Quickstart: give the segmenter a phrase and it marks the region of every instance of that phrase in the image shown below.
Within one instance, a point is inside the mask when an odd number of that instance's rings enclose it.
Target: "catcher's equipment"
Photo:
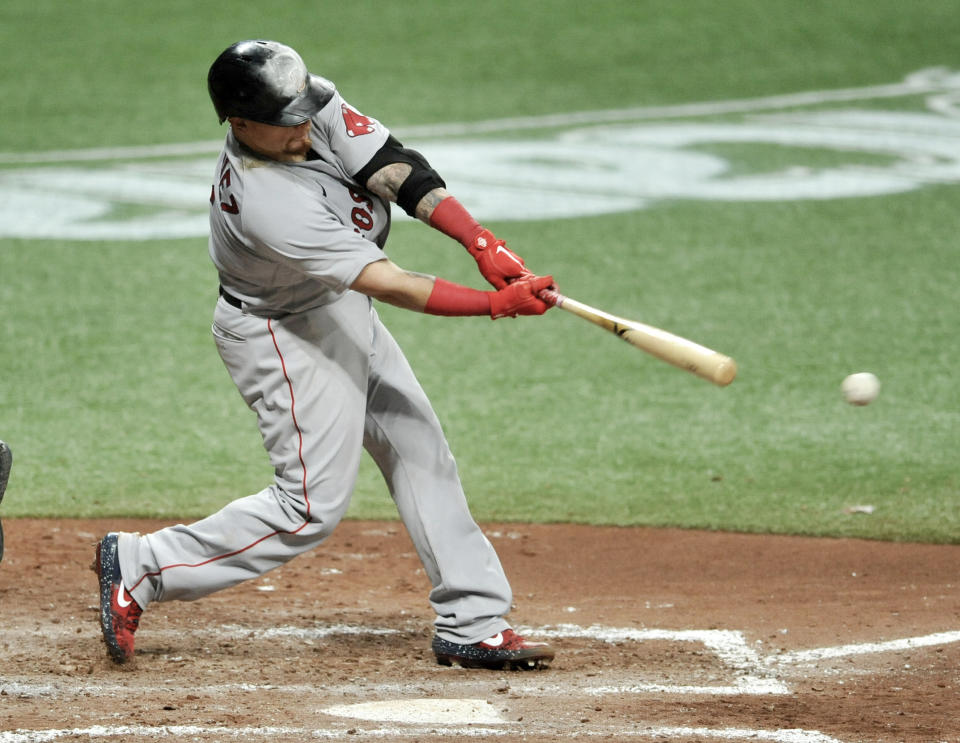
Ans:
[[[3,496],[7,485],[12,464],[12,452],[8,445],[0,440],[0,502],[2,502]],[[2,524],[0,524],[0,561],[2,561],[4,546]]]
[[[330,81],[309,73],[303,60],[295,50],[277,42],[265,40],[248,40],[235,43],[220,54],[208,71],[208,90],[221,124],[231,115],[266,124],[281,126],[295,126],[308,120],[332,98],[335,88]]]

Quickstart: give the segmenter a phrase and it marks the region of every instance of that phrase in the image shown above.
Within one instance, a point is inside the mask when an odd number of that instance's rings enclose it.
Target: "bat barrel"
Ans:
[[[738,369],[736,362],[731,358],[720,354],[721,358],[713,369],[710,381],[719,386],[725,386],[730,384],[736,376]]]
[[[543,290],[538,294],[543,301],[572,313],[615,334],[632,345],[664,361],[720,386],[731,384],[737,373],[737,363],[728,356],[661,329],[615,316],[597,309],[552,290]]]
[[[695,374],[718,386],[726,386],[730,384],[736,376],[738,369],[735,361],[731,358],[722,354],[714,353],[713,356],[706,358],[699,369],[691,370]]]
[[[737,365],[733,359],[723,354],[689,340],[660,329],[632,321],[618,319],[611,330],[630,344],[662,360],[719,386],[726,386],[732,382],[737,372]]]

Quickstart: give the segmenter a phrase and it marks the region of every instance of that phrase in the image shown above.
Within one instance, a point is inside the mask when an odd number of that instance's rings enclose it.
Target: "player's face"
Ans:
[[[304,162],[311,146],[311,141],[309,137],[310,121],[306,121],[299,125],[286,127],[266,124],[240,118],[231,118],[230,122],[236,137],[246,146],[265,157],[282,162]]]

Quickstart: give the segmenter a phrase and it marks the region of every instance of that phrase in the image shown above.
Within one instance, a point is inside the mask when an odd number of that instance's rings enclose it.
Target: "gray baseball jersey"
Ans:
[[[142,608],[154,600],[195,599],[261,574],[322,543],[347,510],[364,447],[379,467],[432,584],[430,595],[438,635],[456,643],[475,643],[506,629],[512,594],[496,553],[470,515],[454,460],[433,409],[395,341],[380,320],[369,298],[348,288],[367,264],[381,259],[390,224],[389,204],[352,179],[386,140],[389,132],[377,121],[359,114],[337,95],[312,120],[313,159],[303,163],[280,163],[255,156],[229,134],[217,165],[211,200],[210,254],[229,299],[217,301],[212,330],[219,353],[244,400],[254,412],[275,473],[274,482],[256,494],[242,497],[197,524],[173,526],[148,535],[120,534],[118,545],[123,582]]]

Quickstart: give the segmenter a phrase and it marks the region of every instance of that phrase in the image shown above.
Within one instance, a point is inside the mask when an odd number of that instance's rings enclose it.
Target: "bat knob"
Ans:
[[[553,289],[544,289],[539,291],[537,296],[544,302],[552,306],[560,306],[563,301],[563,296]]]

